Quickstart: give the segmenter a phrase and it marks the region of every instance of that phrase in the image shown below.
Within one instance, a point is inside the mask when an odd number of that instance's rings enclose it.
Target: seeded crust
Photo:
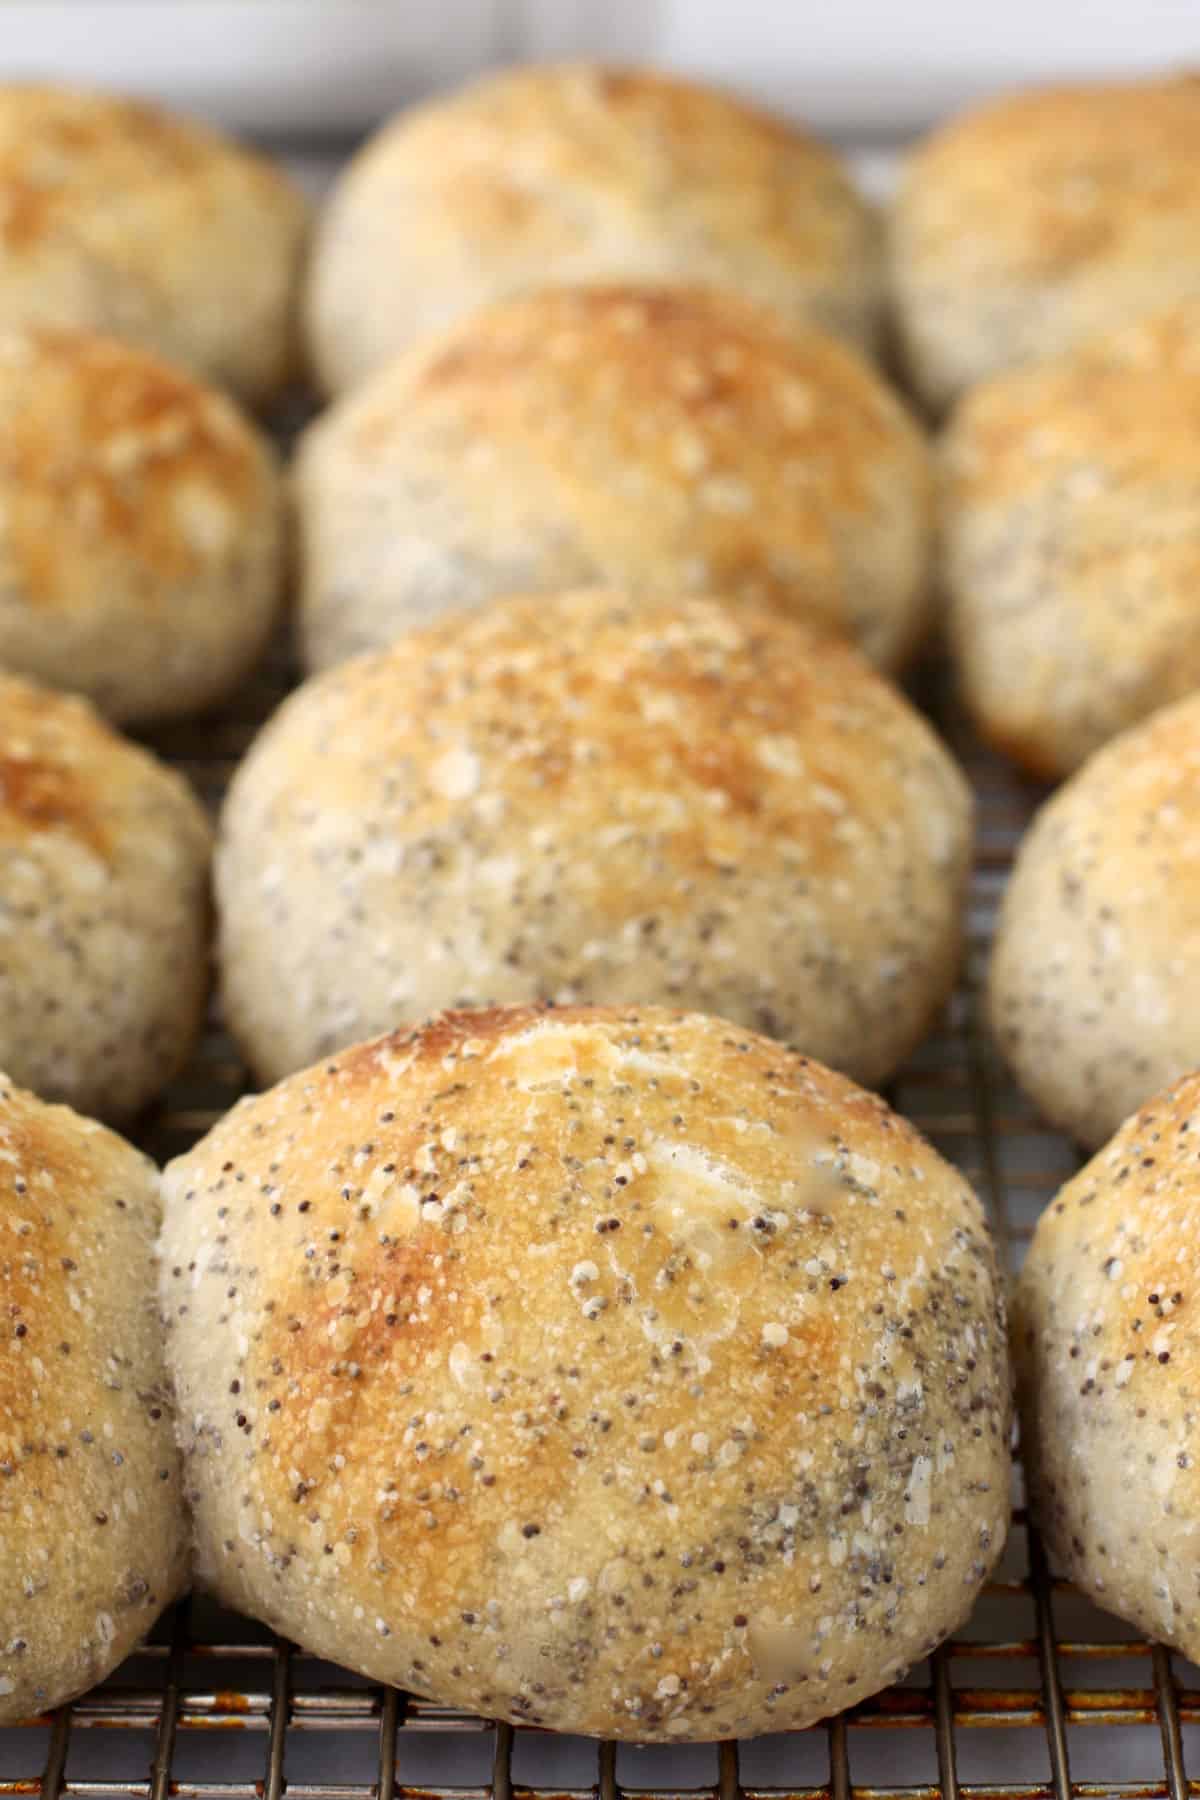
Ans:
[[[1125,82],[1054,87],[1006,96],[969,112],[930,136],[909,161],[892,214],[890,256],[902,350],[910,380],[930,407],[940,412],[964,389],[1004,368],[1066,351],[1094,334],[1200,293],[1200,78],[1185,76]]]
[[[153,1249],[160,1222],[159,1178],[151,1164],[123,1140],[65,1108],[46,1105],[0,1077],[0,1726],[38,1715],[88,1689],[115,1668],[184,1585],[187,1564],[179,1463],[164,1367]]]
[[[631,286],[545,292],[498,305],[399,358],[315,423],[303,437],[296,471],[301,549],[300,629],[308,666],[320,668],[385,643],[448,609],[482,604],[502,594],[599,584],[672,592],[703,590],[768,602],[841,629],[890,670],[913,652],[927,623],[933,485],[927,446],[898,399],[855,352],[816,330],[787,329],[732,295]]]
[[[308,223],[308,203],[274,167],[214,132],[142,104],[64,87],[0,83],[0,329],[38,325],[94,330],[138,343],[258,403],[271,397],[295,371],[294,307]]]
[[[990,974],[990,1010],[995,1037],[1019,1079],[1046,1117],[1091,1149],[1104,1142],[1136,1107],[1200,1062],[1200,880],[1196,871],[1200,838],[1200,694],[1163,709],[1098,752],[1039,812],[1021,847],[1000,915]]]
[[[275,616],[283,572],[282,498],[273,452],[228,399],[146,352],[92,334],[43,330],[0,332],[0,658],[9,669],[85,693],[111,718],[142,722],[196,711],[226,695],[258,660]]]
[[[65,1100],[88,1112],[117,1117],[132,1114],[172,1079],[188,1058],[201,1026],[208,984],[208,871],[211,832],[202,809],[182,779],[104,725],[87,703],[0,675],[0,1064],[46,1099]]]
[[[962,1621],[1003,1543],[1007,1523],[1009,1399],[1004,1311],[982,1212],[965,1182],[877,1098],[771,1042],[699,1015],[570,1007],[445,1015],[419,1030],[360,1046],[239,1106],[167,1174],[162,1288],[203,1584],[311,1650],[382,1680],[520,1723],[645,1741],[708,1740],[804,1726],[885,1685]]]
[[[982,733],[1034,773],[1052,778],[1069,773],[1106,740],[1163,704],[1200,688],[1200,297],[1087,345],[1082,352],[997,377],[973,390],[956,411],[944,445],[943,568],[956,661],[965,699]]]
[[[342,176],[319,222],[306,293],[306,327],[316,375],[328,393],[346,390],[426,333],[453,325],[481,306],[543,285],[615,281],[677,282],[730,288],[794,321],[815,323],[872,350],[877,342],[882,302],[881,247],[878,219],[831,152],[808,135],[719,92],[653,73],[576,64],[509,70],[402,114],[374,137]]]
[[[971,799],[958,769],[924,720],[851,648],[773,613],[699,598],[641,603],[598,591],[501,601],[317,677],[286,702],[236,773],[222,819],[217,868],[224,1013],[260,1078],[274,1080],[348,1043],[452,1004],[561,1000],[668,1002],[715,1012],[789,1040],[871,1084],[884,1080],[930,1028],[957,975],[971,835]]]
[[[1025,1462],[1040,1525],[1057,1565],[1102,1606],[1195,1659],[1200,1653],[1200,1592],[1195,1539],[1200,1506],[1200,1440],[1194,1402],[1200,1370],[1196,1315],[1200,1302],[1200,1249],[1195,1228],[1200,1189],[1200,1076],[1191,1074],[1149,1102],[1063,1190],[1042,1216],[1015,1295],[1014,1340],[1021,1400]]]

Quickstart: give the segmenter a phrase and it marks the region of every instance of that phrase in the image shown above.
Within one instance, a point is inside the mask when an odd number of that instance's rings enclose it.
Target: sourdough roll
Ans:
[[[910,158],[892,215],[891,270],[902,348],[911,381],[928,405],[940,411],[970,385],[1004,368],[1066,350],[1102,329],[1118,326],[1183,298],[1200,295],[1200,81],[1193,76],[1160,76],[1129,81],[1057,86],[1002,97],[967,113],[933,134]]]
[[[170,1081],[186,1061],[200,1030],[208,986],[208,875],[211,834],[204,813],[183,779],[108,728],[85,702],[39,688],[15,677],[0,675],[0,1066],[47,1099],[59,1099],[104,1116],[131,1115]]]
[[[0,1727],[46,1712],[102,1680],[127,1655],[185,1583],[187,1563],[179,1461],[164,1363],[154,1252],[161,1214],[158,1172],[121,1138],[64,1107],[46,1105],[0,1075]]]
[[[881,1101],[775,1043],[718,1020],[658,1010],[569,1008],[462,1013],[354,1048],[240,1105],[167,1173],[162,1289],[201,1582],[310,1650],[381,1680],[517,1723],[643,1741],[711,1740],[804,1726],[884,1686],[964,1620],[1006,1537],[1009,1395],[1003,1304],[982,1211],[965,1181]]]
[[[716,90],[652,72],[577,65],[512,68],[402,113],[374,136],[343,173],[320,219],[304,306],[311,359],[326,391],[340,391],[358,382],[424,333],[454,324],[481,306],[545,284],[648,280],[725,287],[776,308],[788,320],[814,322],[871,349],[876,342],[883,291],[878,220],[833,154],[807,134]]]
[[[904,663],[927,623],[932,494],[927,446],[896,396],[853,351],[816,330],[788,329],[731,295],[627,286],[545,292],[497,305],[400,357],[312,425],[302,441],[296,476],[301,552],[300,629],[307,663],[316,669],[387,642],[441,612],[520,591],[546,591],[596,583],[675,593],[698,589],[769,602],[840,629],[887,669]]]
[[[258,660],[275,617],[283,575],[283,510],[280,484],[271,448],[227,398],[142,350],[91,334],[44,329],[0,332],[0,663],[15,671],[83,692],[113,719],[141,722],[193,712],[225,696]]]
[[[1158,712],[1099,751],[1041,810],[1021,847],[1001,911],[990,972],[990,1009],[995,1036],[1017,1077],[1048,1119],[1093,1149],[1147,1098],[1200,1061],[1200,694]]]
[[[1191,1073],[1148,1102],[1056,1197],[1040,1221],[1016,1291],[1013,1341],[1021,1396],[1023,1457],[1031,1480],[1031,1503],[1056,1565],[1098,1604],[1194,1659],[1200,1656],[1200,1605],[1196,1577],[1196,1522],[1200,1512],[1200,1427],[1194,1406],[1200,1355],[1195,1319],[1200,1302],[1200,1251],[1195,1227],[1200,1199],[1197,1152],[1200,1135],[1200,1077]]]
[[[362,1037],[449,1005],[536,1000],[657,1001],[695,1006],[788,1039],[872,1084],[884,1080],[931,1026],[956,977],[971,833],[970,797],[959,771],[928,725],[853,649],[772,613],[699,598],[637,603],[610,591],[514,599],[452,620],[312,680],[282,706],[236,774],[223,812],[217,867],[223,997],[226,1017],[259,1077],[270,1081]]]
[[[124,338],[179,362],[256,403],[270,398],[293,373],[295,362],[295,300],[308,223],[308,204],[279,170],[212,130],[137,102],[61,86],[0,82],[0,329],[38,325],[86,329]]]
[[[1200,295],[1195,299],[1095,341],[1069,356],[1001,375],[971,391],[956,411],[944,445],[943,566],[956,662],[967,705],[983,734],[1039,776],[1062,776],[1078,766],[1098,745],[1166,702],[1200,687]]]

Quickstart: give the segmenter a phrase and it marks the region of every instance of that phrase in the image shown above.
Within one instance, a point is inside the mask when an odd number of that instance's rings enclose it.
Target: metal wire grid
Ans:
[[[715,1800],[911,1800],[940,1794],[947,1800],[1055,1800],[1198,1795],[1184,1753],[1200,1768],[1200,1673],[1096,1611],[1050,1573],[1017,1493],[1009,1550],[963,1633],[894,1687],[822,1727],[752,1743],[654,1751],[576,1740],[488,1722],[356,1679],[197,1599],[183,1602],[109,1682],[52,1717],[0,1734],[0,1794],[56,1800],[364,1800],[664,1800],[686,1793]],[[1035,798],[950,722],[946,725],[974,779],[979,809],[979,848],[972,890],[969,966],[943,1028],[896,1084],[892,1098],[974,1182],[987,1201],[1008,1268],[1015,1272],[1039,1211],[1075,1162],[1069,1145],[1039,1124],[998,1070],[979,1024],[977,997],[998,895]],[[282,651],[226,715],[158,737],[156,744],[214,804],[258,725],[289,685]],[[145,1127],[145,1146],[160,1160],[180,1152],[213,1123],[242,1090],[243,1070],[215,1018],[195,1063]]]

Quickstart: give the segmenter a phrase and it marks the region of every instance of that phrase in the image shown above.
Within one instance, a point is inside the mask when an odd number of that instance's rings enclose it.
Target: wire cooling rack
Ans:
[[[638,1749],[498,1725],[361,1681],[194,1597],[173,1610],[146,1644],[101,1687],[50,1718],[0,1733],[0,1794],[90,1800],[478,1800],[668,1800],[687,1793],[719,1800],[896,1800],[932,1796],[1016,1800],[1197,1795],[1186,1761],[1200,1772],[1200,1672],[1099,1612],[1050,1572],[1021,1505],[1018,1475],[1010,1546],[963,1633],[894,1687],[825,1726],[737,1745]],[[972,887],[968,967],[942,1028],[894,1085],[891,1098],[972,1180],[987,1202],[1006,1265],[1015,1272],[1040,1209],[1076,1162],[1069,1144],[1040,1125],[1001,1074],[981,1029],[977,999],[1000,889],[1036,798],[947,718],[944,726],[974,780],[979,810],[978,852]],[[290,682],[282,651],[232,707],[220,717],[158,736],[154,743],[215,806],[236,761]],[[243,1071],[215,1016],[194,1065],[146,1125],[142,1142],[161,1161],[186,1149],[242,1092]]]

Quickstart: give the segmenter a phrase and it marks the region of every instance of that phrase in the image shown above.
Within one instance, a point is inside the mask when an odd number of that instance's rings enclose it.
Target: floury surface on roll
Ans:
[[[460,1014],[353,1049],[240,1105],[168,1173],[161,1277],[202,1583],[313,1652],[407,1689],[515,1722],[638,1740],[708,1740],[804,1726],[891,1682],[964,1619],[1004,1540],[1008,1511],[1009,1385],[1003,1303],[981,1208],[963,1179],[881,1101],[775,1043],[716,1020],[661,1011],[572,1008]]]
[[[914,154],[903,177],[892,220],[891,262],[902,348],[911,382],[930,406],[940,411],[967,387],[1005,368],[1065,351],[1098,333],[1200,293],[1200,79],[1181,75],[1047,88],[999,98],[937,130]]]
[[[1089,343],[1073,354],[995,377],[972,390],[955,412],[943,449],[943,585],[949,597],[952,644],[965,700],[983,734],[1034,773],[1052,778],[1069,773],[1104,742],[1162,705],[1200,688],[1200,296]]]
[[[627,285],[550,291],[498,304],[398,358],[313,424],[303,438],[295,472],[301,565],[300,634],[307,664],[316,669],[381,645],[439,614],[514,593],[604,583],[643,592],[716,591],[826,623],[857,641],[878,664],[894,670],[914,652],[928,623],[933,483],[927,445],[899,399],[854,351],[818,330],[786,326],[731,294]]]
[[[1046,1117],[1090,1149],[1099,1146],[1143,1101],[1200,1063],[1200,694],[1163,709],[1105,746],[1044,805],[1022,843],[1002,906],[990,969],[989,1000],[993,1032],[1018,1079]]]
[[[159,1178],[151,1163],[120,1138],[65,1108],[44,1104],[0,1075],[0,1727],[41,1714],[96,1684],[121,1662],[185,1584],[187,1568],[179,1459],[163,1355],[153,1248],[160,1224]]]
[[[83,331],[0,330],[0,665],[85,695],[118,721],[162,720],[202,709],[227,695],[261,655],[275,617],[283,583],[283,499],[272,449],[230,399],[146,351]]]
[[[972,811],[965,780],[929,725],[851,647],[769,611],[698,598],[652,601],[588,591],[513,599],[459,617],[309,681],[268,724],[235,777],[223,813],[216,868],[225,1015],[259,1077],[272,1080],[358,1039],[452,1005],[538,1000],[657,1001],[719,1013],[788,1040],[872,1085],[886,1078],[933,1024],[957,974]]]
[[[109,334],[163,355],[255,402],[269,399],[295,372],[294,306],[308,224],[308,206],[302,196],[272,165],[211,130],[135,101],[60,86],[0,82],[0,327],[61,326]]]
[[[179,1072],[199,1036],[208,989],[210,828],[202,808],[183,778],[105,725],[88,703],[0,674],[0,1067],[40,1094],[110,1118],[134,1114]]]
[[[306,320],[311,358],[327,391],[343,391],[426,332],[453,324],[481,306],[543,284],[650,279],[722,287],[874,347],[883,299],[878,221],[834,156],[807,134],[717,91],[651,72],[577,64],[503,70],[455,94],[407,110],[375,136],[343,173],[320,220],[307,289]]]
[[[1196,1536],[1200,1507],[1200,1424],[1194,1403],[1200,1374],[1200,1242],[1196,1227],[1200,1203],[1200,1076],[1190,1074],[1146,1104],[1059,1194],[1042,1215],[1016,1291],[1013,1340],[1021,1402],[1023,1451],[1036,1517],[1056,1565],[1094,1601],[1195,1660],[1200,1658],[1200,1593],[1197,1582]]]

